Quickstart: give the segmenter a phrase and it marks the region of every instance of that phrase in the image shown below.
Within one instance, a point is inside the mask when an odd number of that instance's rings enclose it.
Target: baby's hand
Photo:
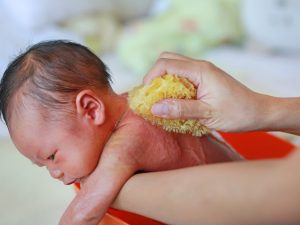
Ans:
[[[134,173],[134,169],[118,163],[116,158],[116,162],[112,162],[114,161],[103,163],[107,165],[100,165],[92,175],[88,178],[78,194],[71,203],[65,212],[59,224],[60,225],[98,225],[108,208],[116,196],[123,185],[130,177]]]
[[[113,201],[124,184],[136,171],[136,165],[129,162],[118,153],[119,149],[118,143],[113,142],[113,145],[107,144],[102,154],[98,165],[94,172],[84,181],[84,184],[78,194],[71,203],[65,212],[60,221],[59,225],[98,225],[102,218]]]

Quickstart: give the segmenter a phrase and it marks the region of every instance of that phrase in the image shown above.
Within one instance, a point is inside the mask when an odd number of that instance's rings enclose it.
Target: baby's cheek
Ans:
[[[98,159],[92,158],[87,155],[83,156],[77,155],[79,156],[74,157],[72,161],[72,162],[69,163],[67,167],[68,167],[66,172],[69,172],[69,175],[78,178],[84,177],[92,173],[96,167],[98,163]]]

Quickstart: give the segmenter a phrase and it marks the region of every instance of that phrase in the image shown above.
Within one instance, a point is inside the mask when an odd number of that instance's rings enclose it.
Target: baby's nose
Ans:
[[[63,173],[61,170],[57,169],[50,169],[49,172],[52,177],[56,179],[58,179],[62,178],[64,174]]]

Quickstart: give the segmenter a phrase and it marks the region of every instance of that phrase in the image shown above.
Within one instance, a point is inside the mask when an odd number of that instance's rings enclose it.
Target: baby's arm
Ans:
[[[94,172],[88,177],[81,190],[68,207],[60,221],[59,225],[98,225],[98,224],[115,198],[125,182],[134,174],[137,169],[135,162],[122,152],[126,152],[123,148],[130,148],[130,145],[124,146],[124,142],[114,141],[112,137],[109,142],[105,147],[98,165]]]

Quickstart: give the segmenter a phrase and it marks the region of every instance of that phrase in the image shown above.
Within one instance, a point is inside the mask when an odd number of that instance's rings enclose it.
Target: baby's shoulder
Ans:
[[[151,134],[165,133],[165,131],[161,129],[161,128],[151,124],[143,118],[137,115],[133,112],[130,110],[128,110],[124,115],[119,124],[117,127],[117,129],[127,130],[131,132],[129,133],[139,133],[140,135]]]
[[[129,109],[123,116],[118,125],[118,128],[122,128],[127,127],[139,129],[144,128],[149,126],[149,123],[146,121],[141,117],[137,115]]]

